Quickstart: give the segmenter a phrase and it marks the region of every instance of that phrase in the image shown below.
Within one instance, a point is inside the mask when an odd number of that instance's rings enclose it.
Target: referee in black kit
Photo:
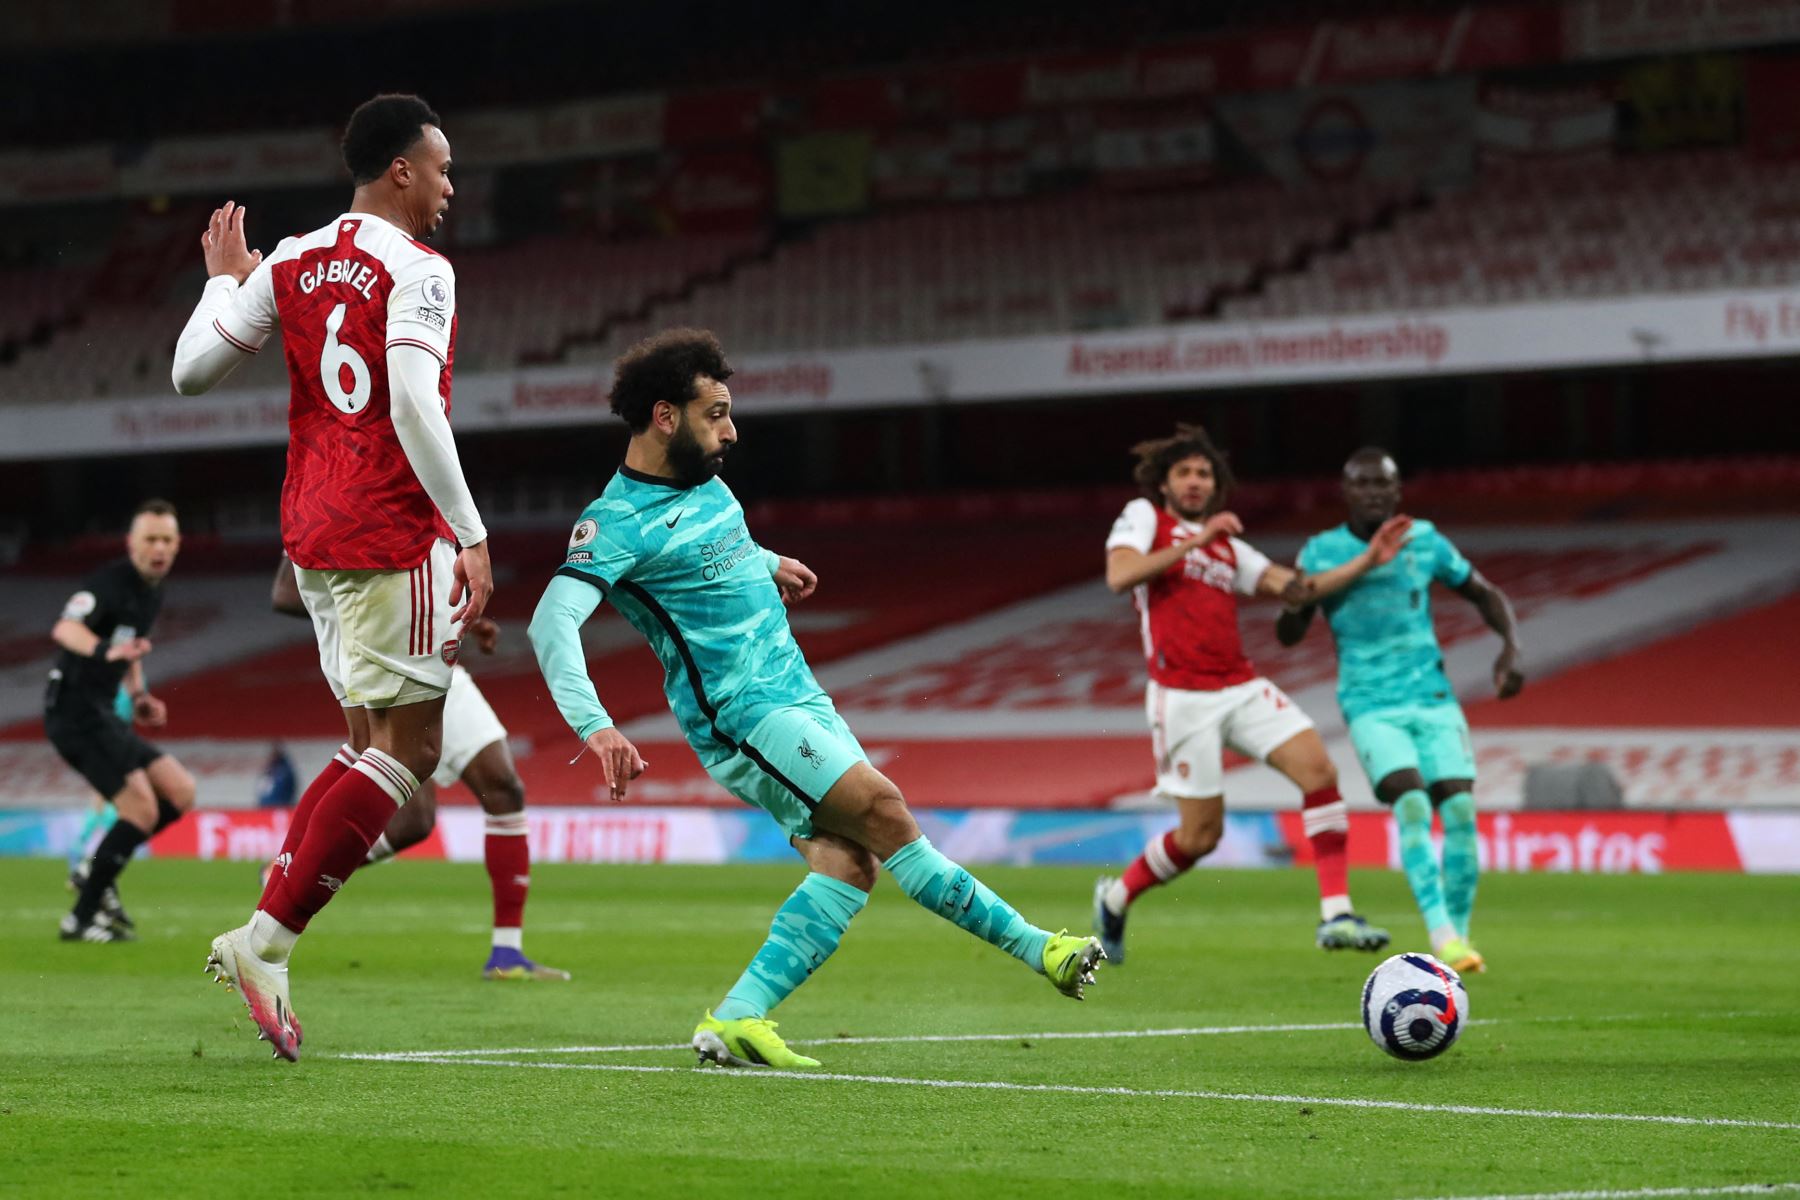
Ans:
[[[150,728],[166,723],[166,706],[146,689],[141,661],[152,649],[148,635],[162,605],[162,586],[178,554],[180,539],[175,507],[165,500],[147,500],[136,508],[126,540],[127,556],[94,570],[66,604],[51,634],[60,649],[46,691],[45,726],[48,738],[63,759],[115,806],[118,819],[94,851],[73,910],[61,920],[60,933],[64,941],[114,942],[134,939],[133,926],[119,901],[114,883],[138,847],[192,808],[196,791],[193,778],[177,760],[145,741],[114,710],[121,682],[132,699],[135,719]]]

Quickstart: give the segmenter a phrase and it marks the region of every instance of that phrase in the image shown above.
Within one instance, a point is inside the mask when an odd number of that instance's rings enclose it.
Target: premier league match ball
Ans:
[[[1468,1018],[1468,997],[1458,973],[1429,954],[1405,953],[1388,958],[1371,973],[1362,991],[1362,1015],[1365,1028],[1376,1045],[1394,1057],[1416,1062],[1435,1057],[1454,1044]]]

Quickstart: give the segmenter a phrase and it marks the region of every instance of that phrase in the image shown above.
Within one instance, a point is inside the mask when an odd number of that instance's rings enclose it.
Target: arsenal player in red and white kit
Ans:
[[[1272,596],[1298,607],[1336,591],[1397,554],[1407,535],[1408,519],[1398,516],[1380,528],[1362,557],[1312,578],[1275,563],[1241,539],[1242,523],[1222,507],[1233,482],[1226,460],[1199,426],[1178,425],[1174,436],[1139,444],[1134,476],[1144,496],[1127,504],[1107,540],[1106,581],[1114,592],[1132,591],[1140,618],[1149,677],[1146,702],[1157,766],[1156,794],[1179,806],[1179,826],[1154,838],[1121,877],[1099,879],[1094,894],[1094,928],[1111,962],[1123,961],[1125,911],[1141,893],[1186,871],[1216,846],[1224,830],[1222,751],[1226,746],[1278,769],[1298,786],[1321,889],[1321,919],[1315,938],[1321,948],[1381,949],[1389,936],[1354,914],[1347,889],[1347,809],[1337,790],[1337,773],[1310,719],[1272,682],[1258,674],[1242,650],[1238,621],[1238,596]]]
[[[442,221],[452,194],[450,149],[435,112],[416,96],[382,94],[356,109],[343,136],[344,158],[356,187],[350,209],[313,232],[284,240],[266,260],[246,247],[243,210],[229,203],[215,212],[201,243],[210,279],[177,344],[173,372],[176,390],[192,396],[212,388],[280,326],[291,385],[288,460],[281,507],[284,544],[318,637],[323,672],[344,708],[351,739],[302,795],[282,850],[249,924],[216,937],[208,963],[220,981],[239,989],[276,1056],[296,1060],[302,1032],[288,1001],[287,960],[296,939],[356,868],[393,816],[438,765],[443,707],[464,626],[478,620],[493,588],[485,531],[464,479],[448,422],[457,320],[455,274],[445,258],[422,243]]]

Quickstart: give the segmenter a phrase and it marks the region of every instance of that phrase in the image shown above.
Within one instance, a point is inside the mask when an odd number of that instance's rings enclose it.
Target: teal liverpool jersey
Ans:
[[[1433,625],[1430,591],[1433,581],[1458,588],[1472,573],[1471,563],[1428,521],[1415,519],[1407,542],[1395,560],[1367,572],[1347,588],[1320,601],[1336,644],[1339,663],[1338,699],[1347,722],[1370,711],[1397,707],[1455,703]],[[1311,537],[1302,549],[1298,563],[1306,573],[1317,574],[1348,561],[1367,549],[1367,543],[1342,525]]]
[[[823,695],[794,638],[773,574],[778,558],[752,541],[741,506],[719,478],[689,487],[622,467],[576,523],[560,573],[597,586],[625,619],[645,637],[665,668],[664,692],[684,734],[704,765],[726,758],[769,711]]]

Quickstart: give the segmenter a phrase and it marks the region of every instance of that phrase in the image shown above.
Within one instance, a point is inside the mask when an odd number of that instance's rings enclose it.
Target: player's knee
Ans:
[[[159,780],[156,789],[158,794],[177,809],[184,812],[191,810],[197,798],[197,785],[192,775],[183,768],[176,766]]]
[[[1429,800],[1420,792],[1415,790],[1406,792],[1394,805],[1395,818],[1403,825],[1424,825],[1428,831],[1431,821],[1432,808]]]
[[[525,790],[522,782],[515,775],[498,780],[485,782],[478,791],[478,799],[485,813],[492,815],[508,815],[523,812],[525,805]]]
[[[146,785],[142,787],[127,785],[113,800],[115,810],[119,818],[147,833],[157,825],[158,813],[155,795]]]
[[[871,799],[864,817],[865,845],[887,849],[889,854],[919,837],[918,827],[899,790],[884,782],[884,786]]]
[[[1195,825],[1178,827],[1175,837],[1177,845],[1186,856],[1196,859],[1203,857],[1215,849],[1222,837],[1222,822],[1207,821]]]
[[[1302,765],[1296,781],[1304,793],[1309,793],[1334,788],[1338,785],[1338,773],[1334,763],[1327,755],[1322,753],[1314,758],[1308,758]]]
[[[180,778],[162,789],[161,794],[172,806],[183,812],[190,811],[194,806],[197,795],[197,786],[193,778],[184,772]]]
[[[422,783],[431,779],[439,764],[441,747],[438,738],[423,738],[415,744],[396,755],[417,780]]]
[[[1462,827],[1473,827],[1475,823],[1475,803],[1471,792],[1464,789],[1452,792],[1437,799],[1439,814],[1446,829]]]

